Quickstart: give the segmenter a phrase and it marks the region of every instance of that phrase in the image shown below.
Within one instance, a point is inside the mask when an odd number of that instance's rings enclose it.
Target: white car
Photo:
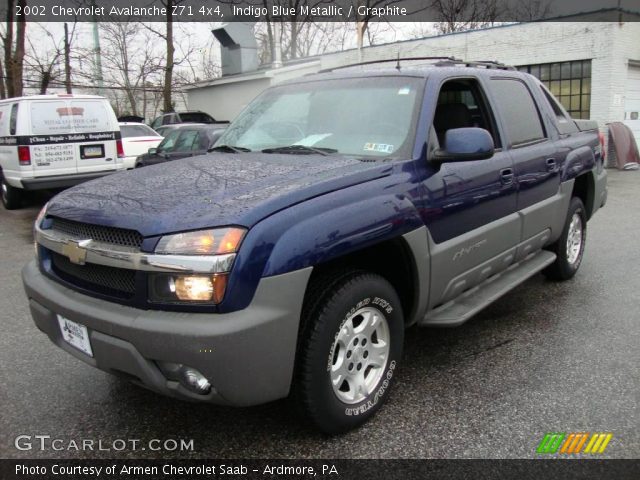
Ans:
[[[124,167],[127,169],[133,169],[135,165],[135,161],[137,157],[148,152],[149,148],[155,148],[164,138],[147,125],[141,123],[127,122],[119,122],[124,152]]]

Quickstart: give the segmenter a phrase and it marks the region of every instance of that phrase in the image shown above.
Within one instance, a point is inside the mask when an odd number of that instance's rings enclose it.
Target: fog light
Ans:
[[[201,373],[194,369],[189,367],[182,367],[182,378],[181,383],[187,388],[199,394],[207,394],[211,389],[211,385],[207,378],[202,375]]]
[[[185,365],[169,362],[156,362],[167,379],[178,382],[187,389],[197,394],[206,395],[212,390],[211,382],[196,369]]]

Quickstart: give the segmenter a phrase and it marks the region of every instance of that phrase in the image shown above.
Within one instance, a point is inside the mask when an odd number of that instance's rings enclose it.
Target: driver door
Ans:
[[[431,270],[432,274],[429,308],[448,302],[463,292],[481,283],[490,276],[508,267],[513,261],[515,250],[520,238],[520,223],[516,210],[517,192],[512,160],[508,152],[503,150],[501,140],[496,123],[480,81],[473,77],[452,79],[443,83],[440,88],[431,129],[429,153],[444,146],[444,141],[447,130],[458,128],[477,127],[487,129],[494,139],[495,153],[491,158],[482,160],[445,162],[440,164],[429,161],[428,168],[435,170],[423,183],[425,207],[422,211],[423,219],[430,233]]]

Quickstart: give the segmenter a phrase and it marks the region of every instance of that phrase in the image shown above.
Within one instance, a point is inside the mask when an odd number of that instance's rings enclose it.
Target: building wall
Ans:
[[[210,114],[217,120],[225,120],[230,121],[259,93],[271,85],[271,78],[259,78],[261,79],[248,80],[240,82],[219,84],[214,86],[193,89],[188,91],[188,105],[189,109],[194,109],[201,110]]]

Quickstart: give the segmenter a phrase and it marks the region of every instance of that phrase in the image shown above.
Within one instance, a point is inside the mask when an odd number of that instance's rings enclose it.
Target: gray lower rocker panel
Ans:
[[[463,323],[488,305],[552,263],[557,256],[553,253],[545,250],[541,250],[528,256],[518,263],[513,265],[501,273],[491,277],[476,287],[462,294],[453,300],[428,312],[419,325],[423,326],[454,327]]]

